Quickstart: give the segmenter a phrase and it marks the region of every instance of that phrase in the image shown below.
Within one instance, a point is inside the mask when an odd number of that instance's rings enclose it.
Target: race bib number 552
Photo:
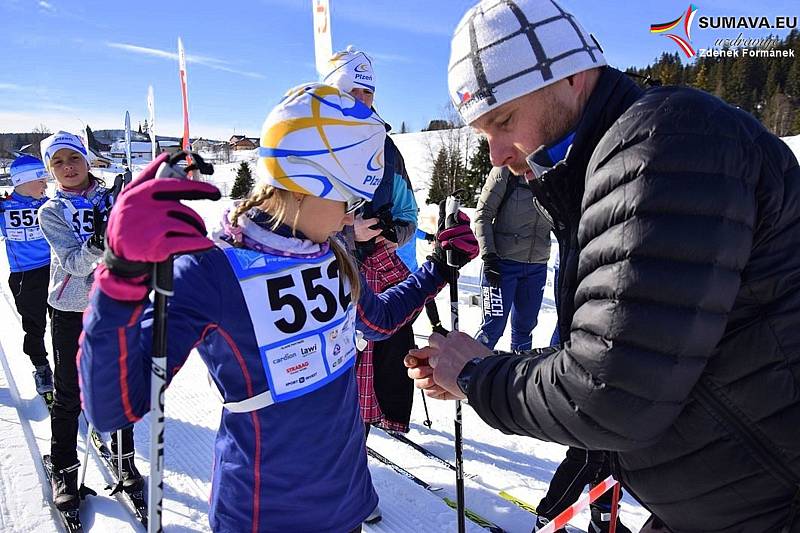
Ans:
[[[269,321],[274,326],[276,334],[291,335],[306,330],[316,329],[331,321],[346,310],[351,300],[350,294],[345,292],[344,283],[340,283],[337,262],[331,262],[326,265],[309,266],[266,279],[265,286],[269,308]]]

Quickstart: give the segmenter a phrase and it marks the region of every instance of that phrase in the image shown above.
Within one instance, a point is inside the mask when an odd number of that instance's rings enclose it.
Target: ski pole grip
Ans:
[[[446,200],[445,209],[445,229],[449,229],[457,225],[457,214],[460,206],[458,199],[454,196],[448,196]],[[446,254],[448,265],[454,268],[459,268],[453,256],[454,250],[447,250]]]

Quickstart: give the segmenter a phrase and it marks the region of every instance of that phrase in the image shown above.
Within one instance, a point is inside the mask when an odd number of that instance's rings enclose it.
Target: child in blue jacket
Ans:
[[[0,203],[0,230],[5,239],[6,253],[10,269],[8,283],[15,301],[15,305],[21,317],[24,334],[23,351],[30,359],[35,369],[33,373],[37,391],[50,406],[53,399],[53,374],[48,360],[44,339],[48,306],[47,302],[50,262],[50,247],[39,226],[38,210],[48,199],[46,192],[48,174],[42,161],[32,156],[25,155],[13,160],[11,167],[11,179],[14,189],[11,195]]]
[[[174,262],[174,295],[169,298],[167,342],[168,369],[179,369],[194,346],[205,362],[225,404],[215,445],[209,517],[213,531],[291,532],[356,532],[378,503],[367,467],[363,424],[360,417],[354,373],[356,329],[369,338],[385,338],[415,316],[426,301],[443,287],[447,268],[442,247],[474,253],[469,246],[475,237],[462,226],[441,232],[442,244],[429,262],[405,282],[378,296],[365,289],[353,262],[334,235],[353,220],[353,213],[372,195],[382,176],[383,122],[364,105],[328,85],[310,84],[291,90],[267,118],[262,130],[257,171],[260,179],[251,196],[227,214],[213,242],[206,238],[204,221],[180,199],[219,199],[219,191],[210,184],[172,178],[151,179],[170,164],[164,154],[122,192],[109,220],[105,265],[99,268],[79,359],[84,405],[89,418],[100,430],[111,430],[135,422],[149,410],[153,307],[147,298],[152,264],[182,253]]]

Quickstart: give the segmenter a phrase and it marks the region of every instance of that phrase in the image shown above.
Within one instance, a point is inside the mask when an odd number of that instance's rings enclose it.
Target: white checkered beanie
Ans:
[[[574,16],[563,9],[554,0],[483,0],[466,13],[456,28],[451,43],[451,53],[448,68],[448,81],[450,97],[465,122],[469,124],[496,107],[582,71],[605,65],[606,61],[596,40],[582,28]]]

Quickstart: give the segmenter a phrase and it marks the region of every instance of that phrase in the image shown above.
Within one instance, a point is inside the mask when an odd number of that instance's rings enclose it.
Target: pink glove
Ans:
[[[152,263],[161,262],[176,254],[197,252],[213,247],[213,242],[206,237],[206,227],[201,217],[192,209],[180,203],[180,200],[210,199],[217,200],[221,197],[219,190],[211,184],[179,178],[164,178],[154,179],[160,167],[170,156],[166,152],[147,166],[141,174],[122,190],[111,212],[106,233],[106,267],[99,270],[96,278],[99,287],[110,296],[124,300],[139,300],[146,295],[148,288],[144,284],[152,268]]]
[[[478,256],[479,246],[476,238],[470,227],[470,218],[460,210],[455,213],[455,220],[446,221],[444,212],[445,206],[445,201],[441,201],[440,208],[439,230],[436,235],[436,246],[430,259],[444,266],[448,265],[445,251],[453,251],[450,255],[457,268],[462,267]]]
[[[436,238],[443,250],[453,250],[458,252],[468,262],[476,258],[479,253],[479,246],[476,238],[470,227],[470,219],[463,211],[457,211],[457,225],[447,229],[442,230],[436,234]]]

